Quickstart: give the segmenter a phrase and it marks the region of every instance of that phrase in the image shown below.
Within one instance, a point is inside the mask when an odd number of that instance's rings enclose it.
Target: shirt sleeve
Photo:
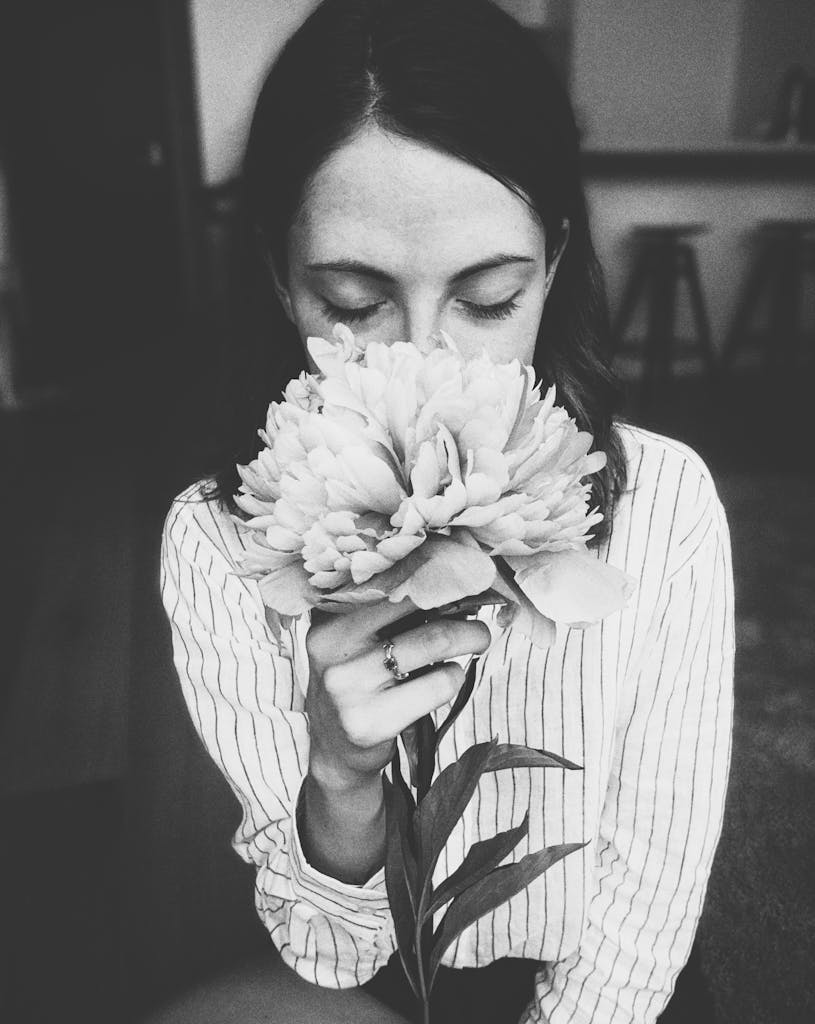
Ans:
[[[348,885],[314,870],[304,857],[293,815],[308,762],[309,738],[302,690],[297,677],[294,633],[278,645],[268,626],[257,584],[238,575],[230,547],[241,547],[238,533],[206,501],[177,500],[166,517],[161,546],[161,592],[171,627],[174,663],[195,729],[240,802],[243,817],[232,844],[243,859],[257,868],[254,903],[284,961],[308,981],[325,987],[342,988],[363,984],[386,962],[394,947],[392,924],[382,870],[362,886]]]
[[[704,475],[697,501],[680,532],[686,535],[676,544],[639,658],[623,684],[622,711],[617,720],[614,758],[596,846],[595,887],[579,949],[564,961],[545,965],[538,979],[536,1003],[528,1019],[553,1024],[648,1024],[656,1019],[670,997],[678,973],[687,960],[699,918],[722,822],[731,748],[734,645],[733,588],[729,534],[724,512],[710,478]]]

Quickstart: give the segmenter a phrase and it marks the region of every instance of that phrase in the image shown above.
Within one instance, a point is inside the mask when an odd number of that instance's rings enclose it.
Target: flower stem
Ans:
[[[427,988],[425,974],[424,954],[422,946],[422,942],[423,934],[426,930],[426,926],[422,926],[417,922],[415,937],[415,946],[420,997],[422,1001],[422,1024],[430,1024],[430,993]]]
[[[418,723],[417,744],[418,767],[417,776],[417,802],[421,802],[429,791],[435,766],[436,734],[432,717],[428,715]]]

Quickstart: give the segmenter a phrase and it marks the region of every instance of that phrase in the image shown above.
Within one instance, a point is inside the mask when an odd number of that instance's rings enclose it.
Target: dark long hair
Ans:
[[[258,453],[257,427],[263,424],[268,403],[305,364],[299,338],[274,297],[268,262],[285,276],[288,232],[303,198],[305,186],[330,154],[369,123],[463,159],[494,177],[530,203],[544,226],[550,258],[562,235],[563,220],[569,221],[570,235],[546,301],[534,359],[535,370],[545,384],[556,383],[558,400],[609,457],[606,469],[593,477],[592,504],[604,511],[606,530],[617,494],[625,487],[625,459],[613,419],[620,392],[607,361],[608,320],[602,275],[593,249],[580,174],[578,134],[568,97],[537,43],[511,18],[486,0],[325,0],[286,45],[263,84],[254,113],[241,176],[243,229],[255,247],[253,267],[244,269],[243,282],[256,282],[262,330],[243,329],[243,359],[233,350],[233,364],[240,366],[234,424],[236,432],[226,465],[215,476],[215,493],[228,503],[238,484],[234,462],[248,462]]]

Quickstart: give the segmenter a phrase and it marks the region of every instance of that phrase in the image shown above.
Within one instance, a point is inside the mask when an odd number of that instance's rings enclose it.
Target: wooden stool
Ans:
[[[0,412],[18,409],[21,405],[16,369],[16,356],[21,330],[20,300],[18,282],[11,266],[7,263],[0,263]]]
[[[722,366],[732,366],[737,356],[745,350],[759,348],[765,371],[776,374],[793,369],[802,362],[804,333],[802,320],[804,288],[806,284],[815,287],[815,221],[769,221],[759,225],[755,233],[756,256],[745,282],[725,343],[722,355]],[[763,302],[768,304],[768,315],[765,329],[757,330],[755,323],[756,313]],[[815,341],[815,328],[810,333]]]
[[[676,330],[678,288],[683,281],[687,285],[696,333],[690,344],[682,346],[682,350],[693,352],[701,357],[711,381],[717,379],[717,362],[711,339],[694,247],[688,239],[709,230],[704,224],[636,225],[633,230],[635,253],[632,270],[624,289],[619,309],[612,323],[612,342],[615,355],[635,350],[643,359],[641,393],[642,406],[648,405],[657,382],[668,382],[672,377],[674,355],[678,354]],[[625,345],[625,336],[634,314],[644,299],[646,310],[646,334],[639,343]]]

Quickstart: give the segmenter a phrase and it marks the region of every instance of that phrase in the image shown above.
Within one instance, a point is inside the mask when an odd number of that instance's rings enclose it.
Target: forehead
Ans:
[[[526,252],[535,257],[543,250],[544,236],[542,226],[526,202],[488,174],[466,162],[422,144],[370,127],[348,141],[323,164],[311,181],[291,237],[292,245],[306,261],[351,257],[393,270],[432,272],[454,271],[462,263],[498,252]]]

